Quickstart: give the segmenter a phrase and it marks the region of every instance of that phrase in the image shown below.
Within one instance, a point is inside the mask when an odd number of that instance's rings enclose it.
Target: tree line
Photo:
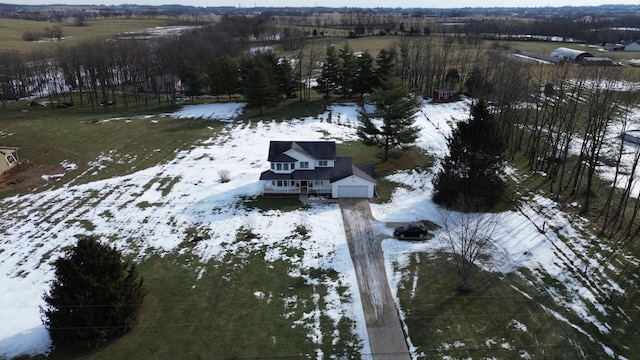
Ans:
[[[141,41],[134,40],[94,41],[75,45],[59,46],[51,52],[36,52],[29,54],[14,52],[0,52],[0,100],[4,103],[31,96],[48,98],[52,102],[60,104],[82,104],[86,101],[95,109],[121,103],[123,108],[145,106],[151,101],[172,100],[187,92],[198,94],[202,92],[200,87],[209,62],[224,56],[239,58],[245,51],[250,40],[269,38],[268,20],[258,17],[226,17],[219,23],[194,29],[177,36]]]

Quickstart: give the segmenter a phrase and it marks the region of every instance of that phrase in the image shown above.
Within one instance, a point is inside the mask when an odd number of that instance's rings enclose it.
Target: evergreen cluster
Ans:
[[[95,237],[81,237],[75,247],[55,262],[55,278],[48,293],[44,295],[46,306],[41,309],[44,316],[44,322],[55,345],[69,345],[84,348],[96,348],[106,341],[121,335],[130,330],[136,320],[136,316],[146,292],[134,264],[123,261],[119,251],[107,245],[101,244]]]
[[[504,182],[501,177],[504,171],[504,165],[502,155],[506,147],[499,134],[494,120],[485,101],[481,100],[471,107],[471,118],[466,122],[459,122],[458,126],[447,140],[449,153],[442,161],[442,167],[433,180],[434,188],[433,200],[437,203],[452,208],[460,198],[471,199],[476,203],[489,208],[493,207],[503,194]]]
[[[300,79],[295,75],[289,61],[284,58],[278,58],[274,52],[269,51],[258,51],[240,61],[240,79],[241,89],[247,103],[250,106],[259,108],[261,114],[264,107],[275,105],[283,97],[290,98],[294,97]]]
[[[333,45],[327,47],[325,60],[322,66],[321,76],[317,80],[317,85],[314,89],[327,98],[337,94],[343,98],[349,98],[357,95],[361,98],[374,89],[381,86],[383,82],[396,75],[396,52],[393,48],[381,50],[375,60],[368,51],[356,55],[346,42],[341,49]]]

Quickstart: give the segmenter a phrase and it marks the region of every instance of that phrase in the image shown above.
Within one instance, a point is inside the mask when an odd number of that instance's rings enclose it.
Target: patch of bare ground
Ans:
[[[32,164],[27,162],[28,163],[22,163],[0,175],[0,195],[5,192],[27,190],[35,188],[43,185],[47,182],[43,177],[43,175],[59,174],[66,172],[63,168],[59,166],[39,164],[39,165]]]

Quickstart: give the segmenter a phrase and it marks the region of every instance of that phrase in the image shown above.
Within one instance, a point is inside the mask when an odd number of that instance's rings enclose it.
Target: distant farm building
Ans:
[[[591,66],[609,66],[613,65],[613,61],[611,59],[603,57],[594,57],[594,55],[588,52],[563,47],[559,47],[551,53],[552,57],[561,61],[567,61],[584,65]]]
[[[434,101],[445,100],[450,100],[454,98],[455,94],[454,90],[445,88],[444,89],[440,89],[434,90],[432,94],[432,98]]]
[[[14,147],[0,147],[0,174],[1,174],[12,168],[18,164],[18,160],[17,153],[18,148]]]
[[[639,40],[628,42],[622,44],[624,47],[624,51],[640,51],[640,38]]]
[[[613,44],[605,44],[603,47],[604,50],[609,51],[640,51],[640,38],[639,40],[633,41],[624,41],[619,43]]]
[[[614,65],[612,60],[610,58],[602,57],[586,57],[582,59],[582,63],[583,65],[592,66],[610,66]]]
[[[590,57],[594,57],[594,55],[588,52],[573,49],[562,47],[555,49],[551,54],[551,56],[560,60],[569,61],[577,63],[581,63],[584,58]]]
[[[625,50],[625,46],[622,44],[605,44],[603,47],[604,50],[609,51],[623,51]]]

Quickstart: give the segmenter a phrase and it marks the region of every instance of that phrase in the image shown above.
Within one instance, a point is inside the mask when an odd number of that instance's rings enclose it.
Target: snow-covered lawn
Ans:
[[[354,140],[357,108],[354,104],[334,105],[318,117],[279,122],[246,123],[235,119],[240,116],[243,104],[189,105],[168,117],[224,119],[229,121],[221,134],[189,150],[178,153],[172,161],[128,175],[81,185],[68,185],[59,189],[12,197],[0,200],[4,215],[0,220],[0,271],[2,275],[0,306],[0,357],[45,353],[50,348],[50,340],[40,318],[39,306],[43,305],[42,296],[53,276],[51,262],[75,242],[75,235],[90,233],[113,239],[117,248],[136,253],[140,260],[151,253],[172,253],[184,239],[184,229],[195,225],[206,228],[212,239],[199,242],[192,250],[205,262],[234,250],[234,239],[239,228],[250,225],[260,230],[262,243],[303,247],[304,255],[299,261],[301,268],[335,269],[340,275],[340,282],[350,285],[351,303],[345,304],[336,296],[325,300],[331,310],[328,315],[335,319],[348,314],[356,323],[356,331],[368,352],[368,339],[353,266],[348,250],[339,207],[335,205],[320,205],[284,215],[278,211],[261,212],[236,206],[241,197],[260,195],[259,174],[267,168],[266,157],[270,140]],[[595,290],[584,285],[565,271],[567,266],[588,267],[596,274],[605,276],[600,259],[591,259],[581,255],[588,245],[580,233],[585,222],[559,212],[553,202],[541,196],[532,196],[531,201],[519,210],[503,214],[501,235],[496,241],[497,255],[483,266],[490,271],[508,272],[523,267],[549,274],[566,284],[573,291],[570,297],[557,296],[559,301],[602,331],[607,331],[607,326],[589,313],[587,303],[597,308]],[[389,176],[391,180],[408,186],[396,189],[391,202],[372,206],[375,218],[384,221],[437,220],[438,208],[431,201],[431,174],[408,171]],[[444,104],[425,103],[417,121],[422,129],[417,145],[440,158],[447,152],[445,138],[454,122],[468,117],[470,101],[466,100]],[[408,243],[390,239],[382,242],[392,289],[397,289],[400,275],[391,264],[403,262],[411,252],[437,250],[441,245],[437,237],[428,243]],[[302,222],[310,229],[311,240],[288,245],[284,239]],[[621,287],[612,281],[602,281],[601,292],[621,292]],[[218,170],[229,171],[229,183],[218,183]],[[284,256],[273,246],[266,256],[273,259]],[[138,239],[134,250],[129,242],[130,238]],[[537,226],[546,222],[546,231],[541,232]],[[558,234],[564,234],[568,241],[559,240]],[[133,121],[153,121],[142,117]]]

